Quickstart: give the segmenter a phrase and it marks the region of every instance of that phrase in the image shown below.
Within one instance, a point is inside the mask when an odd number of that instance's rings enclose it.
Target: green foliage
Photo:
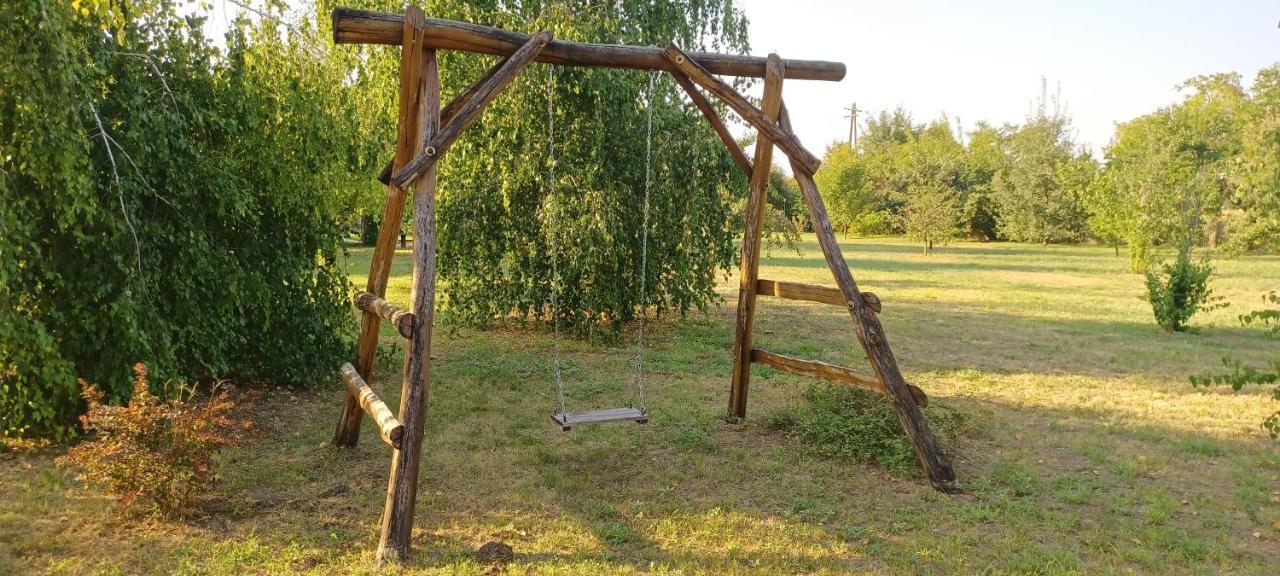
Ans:
[[[1008,163],[992,180],[992,197],[998,217],[998,229],[1001,237],[1019,242],[1055,243],[1080,241],[1084,238],[1086,216],[1081,199],[1097,166],[1087,153],[1075,152],[1069,119],[1059,108],[1056,98],[1051,102],[1043,90],[1035,112],[1021,127],[1010,134],[1005,145]]]
[[[1246,365],[1240,360],[1228,356],[1221,359],[1229,371],[1224,373],[1195,375],[1190,378],[1193,386],[1227,385],[1237,392],[1249,384],[1263,386],[1280,383],[1280,355],[1268,366],[1261,368]],[[1280,293],[1273,291],[1263,295],[1264,303],[1276,307],[1251,312],[1240,316],[1241,323],[1245,326],[1259,326],[1264,328],[1263,337],[1270,339],[1280,339]],[[1276,411],[1263,422],[1263,426],[1273,439],[1280,438],[1280,411]],[[1272,399],[1280,402],[1280,385],[1272,390]]]
[[[985,240],[1005,239],[1040,242],[1073,242],[1085,237],[1085,215],[1080,199],[1098,170],[1094,159],[1074,149],[1068,120],[1060,111],[1049,111],[1044,97],[1038,112],[1023,125],[995,128],[981,122],[969,135],[968,145],[961,142],[945,116],[925,125],[916,125],[905,111],[882,112],[867,119],[867,133],[856,152],[838,144],[829,148],[815,179],[827,198],[834,223],[842,229],[860,234],[906,233],[925,242],[954,237],[957,228],[962,235]],[[923,213],[931,214],[929,228],[935,230],[927,241],[921,227]]]
[[[1198,263],[1192,262],[1190,245],[1184,243],[1173,262],[1162,265],[1162,273],[1152,270],[1148,271],[1146,277],[1147,296],[1152,306],[1157,323],[1167,331],[1172,332],[1185,330],[1189,319],[1198,311],[1206,311],[1217,307],[1208,284],[1214,270],[1207,258]]]
[[[268,379],[293,383],[324,381],[344,348],[341,332],[349,323],[345,279],[336,266],[341,233],[337,215],[346,206],[358,119],[344,112],[343,69],[325,58],[330,42],[327,32],[308,27],[282,35],[274,23],[235,22],[224,54],[202,36],[199,17],[181,17],[175,0],[148,0],[55,2],[21,0],[8,6],[0,28],[0,83],[24,88],[0,91],[0,392],[0,434],[70,435],[81,404],[76,385],[77,376],[98,383],[107,401],[121,400],[130,394],[129,359],[145,359],[161,377]]]
[[[737,260],[733,240],[742,228],[733,218],[732,207],[746,192],[746,181],[710,127],[668,76],[654,72],[652,174],[648,269],[640,270],[644,187],[648,72],[556,66],[533,64],[493,101],[441,164],[438,183],[439,268],[444,318],[478,325],[505,316],[548,318],[552,283],[550,240],[560,238],[560,269],[566,289],[561,298],[562,323],[584,330],[593,323],[616,327],[645,309],[683,312],[712,302],[717,271]],[[431,3],[429,14],[516,30],[552,29],[557,39],[656,46],[673,40],[687,48],[740,52],[747,50],[745,17],[727,2],[701,0],[607,3],[584,0],[520,2],[445,0]],[[394,103],[385,95],[397,84],[398,50],[377,46],[339,47],[360,57],[350,62],[355,79],[349,87],[367,107],[360,116],[377,119],[381,136],[370,141],[388,150],[394,134]],[[442,51],[441,70],[445,101],[460,92],[494,63],[490,56]],[[548,89],[553,91],[557,205],[549,197]],[[324,10],[338,4],[400,12],[399,1],[323,2]],[[640,301],[641,274],[645,276],[648,301]],[[550,230],[552,210],[559,210],[555,230]]]
[[[912,444],[905,435],[890,402],[884,397],[867,391],[820,381],[806,391],[804,404],[773,414],[767,423],[770,427],[783,431],[812,445],[818,452],[828,456],[860,462],[874,462],[896,473],[908,473],[919,469]],[[962,412],[934,406],[924,410],[927,422],[939,439],[955,438],[968,424],[968,415]]]
[[[963,234],[961,208],[957,205],[955,191],[942,186],[925,184],[912,186],[906,203],[903,208],[903,228],[908,237],[922,241],[924,254],[928,254],[935,242],[944,243]]]
[[[1243,112],[1250,107],[1237,74],[1220,74],[1189,80],[1182,88],[1192,90],[1184,101],[1118,126],[1115,139],[1107,151],[1107,166],[1103,178],[1088,193],[1090,220],[1097,236],[1112,244],[1127,243],[1131,270],[1138,273],[1149,268],[1157,246],[1190,242],[1215,247],[1220,244],[1231,226],[1228,209],[1239,188],[1232,175],[1238,175]],[[1260,198],[1271,194],[1264,185]]]
[[[181,513],[193,495],[213,481],[214,454],[223,447],[240,445],[233,435],[248,426],[229,416],[235,405],[224,391],[217,391],[203,403],[193,403],[194,390],[179,388],[179,397],[164,401],[151,393],[145,367],[139,363],[135,368],[136,377],[132,394],[126,406],[104,405],[104,393],[92,385],[80,381],[89,410],[80,418],[84,428],[95,436],[72,447],[59,461],[79,468],[79,480],[116,498],[122,510],[142,501],[167,514]]]

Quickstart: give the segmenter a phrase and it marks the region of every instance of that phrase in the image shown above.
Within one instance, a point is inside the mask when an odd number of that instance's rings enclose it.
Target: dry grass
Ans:
[[[758,367],[746,424],[724,422],[732,328],[732,277],[721,287],[730,303],[703,316],[660,322],[649,354],[651,425],[587,428],[564,434],[551,425],[550,338],[537,330],[507,327],[485,332],[439,330],[413,561],[406,573],[485,573],[469,554],[488,539],[504,540],[516,549],[510,574],[717,573],[993,573],[1273,574],[1280,563],[1280,452],[1257,425],[1275,407],[1259,392],[1238,395],[1190,388],[1186,375],[1214,368],[1225,351],[1256,362],[1277,348],[1233,321],[1280,279],[1280,257],[1219,261],[1215,287],[1233,306],[1192,320],[1198,332],[1168,336],[1154,325],[1138,279],[1104,248],[959,243],[926,257],[897,239],[846,242],[854,275],[885,301],[882,318],[905,373],[939,404],[966,411],[978,424],[956,446],[957,469],[970,494],[953,497],[935,493],[917,476],[894,476],[874,466],[831,460],[763,426],[768,415],[801,400],[806,380]],[[357,450],[336,450],[327,444],[339,410],[336,382],[317,391],[270,390],[258,404],[256,441],[223,455],[221,484],[205,497],[202,515],[188,523],[116,518],[108,500],[86,494],[51,463],[50,450],[14,449],[0,453],[0,573],[205,574],[362,573],[370,570],[389,456],[369,425]],[[847,317],[836,307],[762,299],[757,344],[781,353],[859,366]],[[568,343],[574,405],[614,402],[628,368],[629,350]],[[760,277],[831,284],[812,241],[800,256],[775,250]],[[391,397],[398,388],[399,356],[388,354],[375,387]],[[388,299],[407,303],[409,278],[405,257],[396,266]],[[355,252],[352,280],[362,286],[369,253]]]

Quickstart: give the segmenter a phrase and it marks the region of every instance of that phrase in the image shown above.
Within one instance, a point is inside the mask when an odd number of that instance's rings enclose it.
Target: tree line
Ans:
[[[1247,89],[1237,73],[1195,77],[1182,85],[1183,100],[1121,124],[1100,160],[1075,142],[1069,117],[1045,89],[1024,122],[996,127],[982,122],[967,134],[944,117],[918,124],[902,109],[883,111],[867,120],[867,130],[855,150],[841,143],[830,146],[817,177],[836,225],[853,234],[904,234],[921,241],[926,252],[936,243],[961,238],[1046,243],[1095,241],[1127,250],[1133,271],[1146,271],[1154,262],[1157,248],[1184,243],[1238,252],[1280,245],[1280,63],[1261,70]]]

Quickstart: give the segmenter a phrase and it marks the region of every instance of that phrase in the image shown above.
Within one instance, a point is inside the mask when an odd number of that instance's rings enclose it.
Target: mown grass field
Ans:
[[[503,540],[517,551],[509,574],[722,573],[759,574],[1064,574],[1275,574],[1280,571],[1280,451],[1258,425],[1277,406],[1258,391],[1192,390],[1187,375],[1217,368],[1224,353],[1259,362],[1280,347],[1234,321],[1280,282],[1280,256],[1218,261],[1215,287],[1231,307],[1194,318],[1194,333],[1166,334],[1152,322],[1140,277],[1124,273],[1125,261],[1103,248],[960,243],[926,256],[905,240],[846,240],[844,247],[857,280],[884,300],[883,323],[906,376],[929,393],[932,404],[969,413],[971,424],[951,446],[966,495],[939,495],[916,474],[892,474],[876,466],[820,457],[812,447],[765,426],[769,416],[801,401],[809,380],[756,367],[747,423],[725,422],[735,276],[722,281],[725,304],[706,313],[653,323],[648,354],[650,425],[585,428],[564,434],[550,424],[552,339],[543,331],[511,325],[484,332],[438,329],[413,562],[406,573],[486,573],[470,554],[487,540]],[[257,426],[250,445],[224,453],[220,484],[202,499],[202,512],[189,522],[117,518],[109,501],[83,492],[47,449],[0,452],[0,574],[326,574],[370,572],[388,465],[388,452],[367,424],[358,450],[337,450],[327,444],[340,408],[336,381],[313,391],[271,389],[253,407]],[[761,298],[757,344],[780,353],[865,368],[842,309]],[[628,372],[630,349],[567,342],[571,406],[609,405]],[[811,236],[800,255],[775,248],[760,277],[832,284]],[[400,353],[388,328],[378,388],[394,398],[399,387]],[[400,258],[388,295],[393,302],[409,302],[407,258]],[[358,249],[351,258],[352,281],[363,286],[369,253]]]

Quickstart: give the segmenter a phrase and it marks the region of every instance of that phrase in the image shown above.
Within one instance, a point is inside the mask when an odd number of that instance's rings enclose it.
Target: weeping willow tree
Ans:
[[[441,162],[438,187],[439,267],[445,297],[442,311],[449,319],[481,324],[498,317],[547,318],[553,278],[551,252],[554,237],[560,256],[562,322],[583,329],[601,325],[617,327],[645,309],[683,313],[710,304],[717,273],[736,259],[734,200],[746,193],[746,181],[711,129],[668,75],[651,72],[561,67],[535,63],[498,97]],[[427,15],[525,31],[552,29],[560,40],[660,46],[671,40],[694,49],[741,53],[747,50],[745,17],[724,0],[510,2],[445,0],[426,4]],[[368,113],[387,122],[380,144],[388,157],[392,149],[398,51],[387,47],[352,47],[349,54],[355,72],[351,90],[378,90],[386,96]],[[441,70],[445,100],[462,91],[494,62],[491,57],[442,51]],[[641,271],[648,99],[653,105],[648,266]],[[399,3],[329,0],[320,6],[324,12],[338,5],[399,12]],[[553,197],[550,170],[552,141],[556,166]],[[649,288],[643,302],[639,288],[643,274]]]

